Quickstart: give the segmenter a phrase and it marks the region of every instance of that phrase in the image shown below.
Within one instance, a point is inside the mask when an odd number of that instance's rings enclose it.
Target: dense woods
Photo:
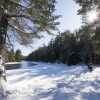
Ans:
[[[74,0],[80,7],[79,11],[78,9],[78,14],[82,16],[83,25],[76,31],[74,32],[66,31],[62,33],[59,34],[55,39],[51,40],[48,46],[44,46],[39,48],[30,54],[29,55],[26,59],[27,60],[37,61],[54,62],[69,64],[69,65],[81,63],[93,63],[97,64],[100,63],[100,1],[98,0]]]
[[[87,38],[87,36],[85,36],[82,32],[82,30],[80,34],[80,30],[78,31],[76,31],[72,33],[71,31],[66,31],[62,33],[61,33],[54,39],[52,39],[48,45],[48,46],[43,45],[45,46],[39,48],[27,56],[26,60],[37,61],[51,62],[54,63],[52,62],[64,63],[70,65],[81,63],[86,63],[90,62],[95,63],[99,63],[100,61],[100,54],[97,54],[95,49],[94,47],[94,43],[93,45],[92,40],[91,38]]]

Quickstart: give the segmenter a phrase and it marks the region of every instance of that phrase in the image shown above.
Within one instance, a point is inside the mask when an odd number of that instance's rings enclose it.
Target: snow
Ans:
[[[9,63],[5,63],[8,64],[20,64],[22,62],[7,62]]]
[[[8,100],[100,100],[100,67],[98,67],[94,66],[93,72],[89,72],[87,66],[83,65],[69,66],[62,64],[56,64],[37,62],[22,62],[22,66],[20,69],[8,70],[7,73],[7,78],[8,82],[7,84],[8,88],[7,93],[8,93],[6,97],[2,97],[2,100],[6,98]]]
[[[6,83],[4,79],[5,75],[5,71],[3,70],[5,70],[3,65],[2,64],[3,62],[1,58],[1,54],[0,56],[0,96],[3,95],[5,95],[5,91],[7,90],[6,85]]]

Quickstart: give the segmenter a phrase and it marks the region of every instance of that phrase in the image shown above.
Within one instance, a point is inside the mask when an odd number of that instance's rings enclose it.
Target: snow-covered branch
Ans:
[[[32,17],[31,19],[30,16],[22,14],[8,14],[8,18],[15,17],[22,17],[27,19],[33,21]]]
[[[33,33],[26,32],[20,29],[16,26],[9,24],[9,26],[18,31],[21,33],[27,34],[31,34]]]

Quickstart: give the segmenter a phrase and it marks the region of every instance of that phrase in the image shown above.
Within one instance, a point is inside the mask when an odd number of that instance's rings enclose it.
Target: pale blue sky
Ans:
[[[80,7],[76,4],[75,4],[74,0],[57,0],[58,3],[56,5],[56,11],[55,13],[59,15],[61,15],[63,16],[59,19],[57,20],[61,23],[60,24],[58,27],[61,32],[66,31],[64,30],[70,29],[71,31],[75,31],[74,30],[79,28],[81,25],[81,18],[78,14],[77,16],[77,11],[79,8]],[[49,35],[51,36],[47,35],[45,35],[45,38],[43,38],[39,40],[34,40],[32,47],[27,47],[16,45],[15,48],[16,50],[17,48],[21,49],[23,55],[27,55],[36,49],[40,46],[44,45],[42,44],[47,44],[51,39],[53,36]]]

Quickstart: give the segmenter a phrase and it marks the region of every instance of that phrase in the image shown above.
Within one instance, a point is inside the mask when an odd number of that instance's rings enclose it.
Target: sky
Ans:
[[[60,15],[61,15],[63,16],[56,21],[60,22],[60,25],[58,27],[61,33],[62,32],[63,32],[68,29],[72,31],[74,31],[74,30],[79,28],[80,27],[82,23],[81,22],[81,16],[77,15],[77,11],[79,8],[79,6],[73,1],[75,0],[55,0],[57,1],[55,14]],[[34,40],[32,46],[30,47],[26,47],[16,44],[15,48],[16,49],[14,50],[19,49],[23,52],[21,53],[26,56],[30,53],[35,50],[39,47],[45,44],[47,45],[48,43],[51,39],[52,38],[56,36],[48,35],[45,33],[43,33],[45,37],[37,40],[37,39]]]

